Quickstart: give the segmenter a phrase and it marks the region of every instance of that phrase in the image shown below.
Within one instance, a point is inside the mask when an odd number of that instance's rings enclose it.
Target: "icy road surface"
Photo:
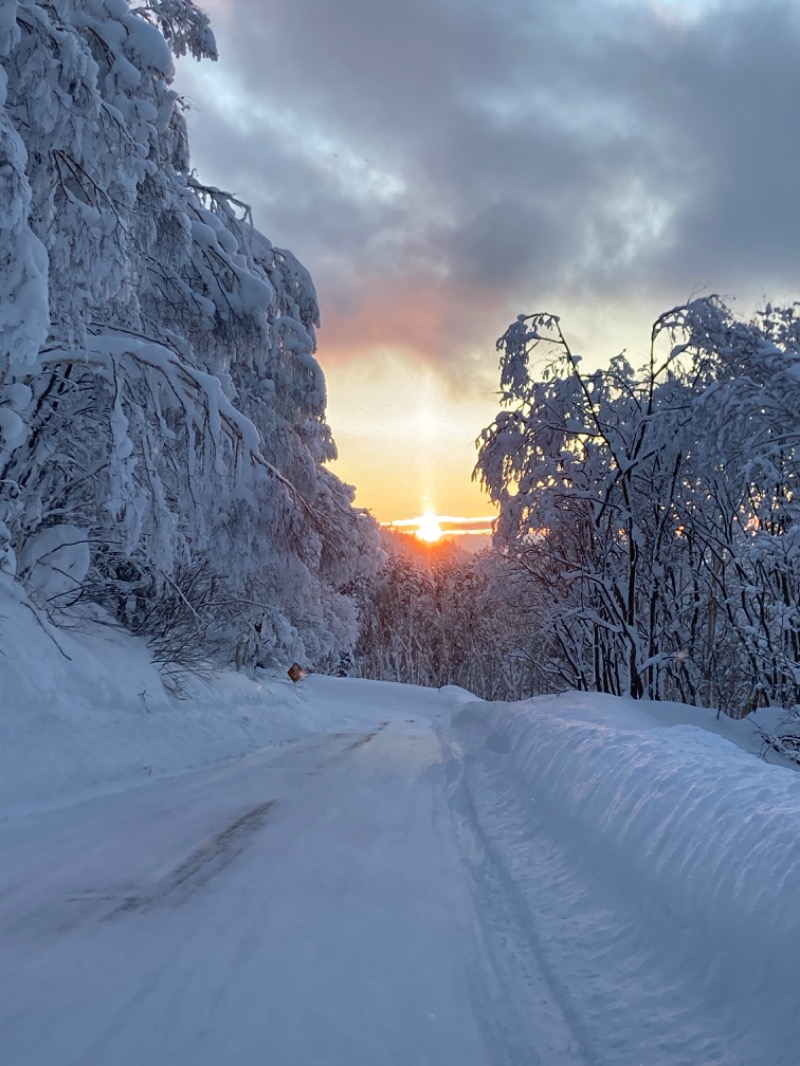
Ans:
[[[316,677],[291,692],[299,728],[314,729],[304,740],[11,822],[0,828],[0,1066],[674,1066],[796,1066],[800,1059],[800,927],[796,904],[800,890],[800,778],[785,769],[766,766],[707,731],[653,724],[628,702],[575,694],[529,706],[477,703],[464,692]],[[187,759],[201,745],[202,714],[187,733]],[[280,691],[267,696],[262,726],[268,730]]]
[[[437,727],[443,699],[434,691],[375,685],[372,720],[356,731],[319,735],[260,754],[23,820],[0,830],[0,1062],[5,1066],[216,1066],[262,1064],[281,1066],[478,1066],[510,1063],[570,1065],[587,1061],[547,982],[514,925],[506,903],[481,876],[486,860],[459,793],[460,759]]]

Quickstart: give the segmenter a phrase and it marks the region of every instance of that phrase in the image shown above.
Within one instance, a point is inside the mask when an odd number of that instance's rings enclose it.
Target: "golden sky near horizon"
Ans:
[[[477,455],[474,440],[493,419],[498,409],[497,397],[487,390],[486,396],[455,395],[430,366],[381,353],[374,363],[359,362],[325,367],[328,386],[328,417],[339,452],[339,459],[330,466],[339,477],[356,487],[356,504],[368,508],[381,523],[423,514],[427,509],[439,514],[471,517],[488,515],[493,508],[486,494],[471,478]],[[322,330],[320,359],[325,366],[324,334]]]

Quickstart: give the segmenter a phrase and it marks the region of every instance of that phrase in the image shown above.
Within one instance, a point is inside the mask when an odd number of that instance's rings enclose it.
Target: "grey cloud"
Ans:
[[[243,101],[235,122],[210,90],[182,74],[190,95],[200,95],[203,111],[193,122],[192,143],[198,167],[253,202],[260,228],[303,258],[315,277],[327,319],[358,315],[361,300],[426,292],[436,301],[446,342],[423,354],[448,368],[501,333],[507,316],[544,301],[565,313],[580,299],[674,303],[700,284],[720,290],[790,289],[795,283],[800,220],[795,179],[800,165],[798,7],[790,0],[745,0],[709,8],[692,20],[664,18],[665,4],[534,0],[341,0],[230,0],[217,26],[224,77]],[[397,314],[386,342],[403,343],[402,315]]]
[[[662,149],[646,175],[651,187],[657,188],[660,177],[654,166],[663,162],[671,173],[669,184],[662,181],[659,195],[676,206],[666,245],[644,250],[642,257],[661,286],[679,286],[702,275],[711,286],[791,282],[796,272],[796,250],[800,229],[800,216],[796,209],[800,140],[797,102],[800,97],[800,69],[797,58],[800,35],[800,11],[795,3],[736,4],[716,11],[684,33],[674,32],[667,48],[657,52],[654,45],[633,47],[618,38],[604,63],[595,56],[595,73],[611,70],[609,92],[630,105],[641,136]]]

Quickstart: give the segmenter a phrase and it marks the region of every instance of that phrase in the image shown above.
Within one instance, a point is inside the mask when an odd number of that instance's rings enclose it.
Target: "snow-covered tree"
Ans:
[[[505,567],[492,556],[463,554],[452,542],[426,546],[407,534],[383,532],[386,563],[361,594],[361,631],[351,672],[365,677],[438,687],[449,684],[459,685],[486,699],[515,699],[540,691],[538,670],[521,645],[519,614],[508,609]]]
[[[352,491],[322,466],[336,453],[325,419],[325,383],[315,353],[318,312],[313,285],[304,267],[254,229],[248,206],[223,191],[202,185],[191,171],[182,102],[172,87],[173,54],[215,58],[215,45],[207,17],[189,0],[59,0],[53,3],[19,0],[0,11],[0,551],[4,566],[28,579],[77,539],[84,542],[83,567],[71,566],[71,580],[50,594],[57,605],[87,592],[114,609],[124,622],[165,637],[178,623],[198,641],[231,657],[246,644],[251,661],[289,654],[314,659],[354,643],[355,609],[344,590],[355,575],[378,564],[375,523],[352,508]]]
[[[715,705],[735,714],[766,701],[788,705],[800,701],[797,516],[800,337],[797,308],[769,311],[750,322],[736,320],[720,300],[710,297],[667,312],[653,326],[648,362],[637,372],[620,356],[603,369],[584,371],[554,315],[519,316],[499,341],[505,409],[482,435],[477,474],[501,509],[495,540],[540,613],[541,667],[565,685],[656,698],[668,696]],[[531,353],[549,346],[556,358],[537,374],[532,368]]]

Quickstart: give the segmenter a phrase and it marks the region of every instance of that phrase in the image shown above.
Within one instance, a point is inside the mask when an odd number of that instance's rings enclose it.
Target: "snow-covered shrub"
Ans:
[[[80,594],[90,566],[90,552],[86,531],[67,523],[45,527],[26,540],[18,556],[18,572],[39,598],[62,605]]]

